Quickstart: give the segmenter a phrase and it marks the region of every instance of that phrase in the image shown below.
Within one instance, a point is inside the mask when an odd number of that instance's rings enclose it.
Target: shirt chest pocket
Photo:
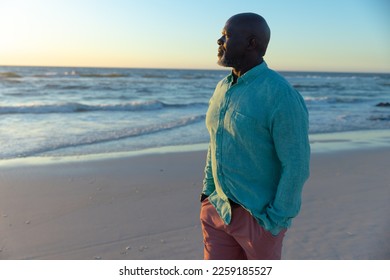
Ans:
[[[228,123],[228,129],[229,133],[233,138],[235,142],[240,143],[245,146],[250,147],[257,144],[260,139],[269,135],[268,130],[264,127],[255,119],[235,110],[232,113],[230,119]]]
[[[228,130],[230,133],[234,138],[241,137],[249,137],[253,132],[256,126],[256,121],[252,118],[245,115],[237,111],[233,111],[228,119]]]

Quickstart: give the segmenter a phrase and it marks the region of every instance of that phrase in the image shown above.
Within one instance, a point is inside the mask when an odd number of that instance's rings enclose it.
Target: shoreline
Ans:
[[[384,148],[390,148],[390,130],[374,130],[354,131],[311,134],[309,136],[312,154],[322,154],[364,150],[372,150]],[[199,151],[207,151],[208,143],[199,143],[193,144],[157,147],[139,150],[108,153],[88,154],[84,155],[56,156],[36,156],[16,158],[6,159],[0,159],[0,167],[28,165],[44,165],[60,163],[83,161],[94,161],[144,156],[146,155],[188,152]]]
[[[201,259],[203,247],[199,219],[199,195],[201,191],[206,151],[192,151],[143,155],[87,161],[60,162],[44,165],[17,165],[0,169],[0,259],[105,259],[109,260],[140,259],[150,260],[157,259]],[[287,233],[283,249],[283,259],[390,259],[390,245],[386,241],[390,235],[390,221],[387,216],[390,210],[388,200],[390,189],[390,174],[388,170],[390,155],[390,148],[371,149],[347,151],[335,153],[313,153],[311,163],[311,175],[304,187],[301,212]]]
[[[91,260],[95,259],[118,260],[189,260],[202,258],[202,236],[199,218],[199,195],[202,188],[203,172],[207,150],[207,144],[165,147],[133,152],[72,157],[46,158],[42,157],[0,160],[0,260]],[[390,175],[388,168],[390,161],[390,130],[336,133],[310,136],[312,149],[311,162],[311,174],[303,189],[301,213],[293,221],[292,227],[288,230],[284,243],[282,258],[287,260],[332,259],[390,259],[390,245],[384,245],[390,234],[390,220],[387,216],[390,210],[387,200],[390,195]]]

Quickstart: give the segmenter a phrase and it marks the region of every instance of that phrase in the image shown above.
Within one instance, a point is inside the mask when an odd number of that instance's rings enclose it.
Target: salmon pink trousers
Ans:
[[[236,206],[232,207],[232,217],[230,225],[225,225],[212,204],[206,198],[202,203],[200,214],[200,218],[203,232],[204,252],[204,260],[276,260],[281,259],[282,244],[286,229],[275,236],[263,228],[250,213],[240,206]]]

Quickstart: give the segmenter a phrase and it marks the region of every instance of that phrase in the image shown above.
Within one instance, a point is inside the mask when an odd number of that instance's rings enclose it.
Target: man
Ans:
[[[210,136],[210,142],[206,162],[204,183],[201,199],[202,203],[200,215],[204,240],[204,259],[281,259],[282,242],[287,229],[291,224],[291,219],[297,215],[300,209],[302,188],[309,175],[310,148],[308,138],[308,113],[301,95],[281,76],[268,68],[263,58],[270,38],[270,30],[266,22],[261,16],[251,13],[234,15],[226,23],[221,37],[217,42],[219,46],[218,53],[219,65],[232,68],[232,73],[219,82],[211,99],[206,117],[206,123]]]

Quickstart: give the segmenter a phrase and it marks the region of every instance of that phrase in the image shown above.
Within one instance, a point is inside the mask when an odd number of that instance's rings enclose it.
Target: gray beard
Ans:
[[[225,55],[222,56],[222,57],[218,59],[217,64],[221,66],[226,67],[239,68],[239,67],[241,64],[239,59],[230,59],[225,57]]]

